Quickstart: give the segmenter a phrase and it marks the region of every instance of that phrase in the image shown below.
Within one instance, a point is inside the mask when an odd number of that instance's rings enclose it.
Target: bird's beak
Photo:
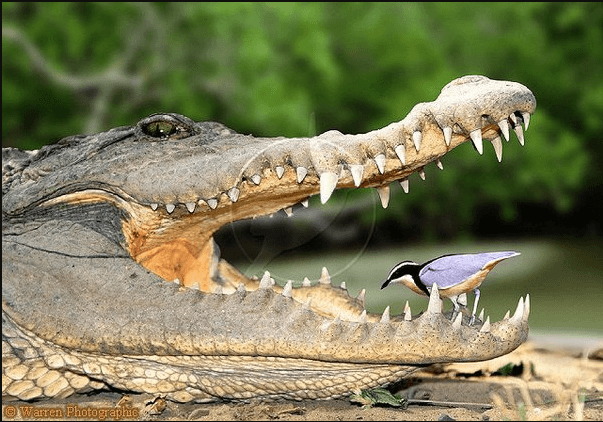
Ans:
[[[381,286],[380,289],[383,289],[388,286],[390,281],[387,279],[384,280],[380,282]]]

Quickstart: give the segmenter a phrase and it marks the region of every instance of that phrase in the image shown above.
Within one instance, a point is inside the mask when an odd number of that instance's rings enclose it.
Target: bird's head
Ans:
[[[422,295],[430,295],[426,287],[421,281],[419,276],[419,272],[421,268],[421,265],[412,261],[406,260],[395,265],[390,271],[388,275],[381,285],[381,289],[394,284],[401,284],[412,290],[416,293]]]

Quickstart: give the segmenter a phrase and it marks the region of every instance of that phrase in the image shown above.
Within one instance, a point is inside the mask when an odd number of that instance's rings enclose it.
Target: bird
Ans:
[[[466,305],[466,300],[460,300],[459,296],[473,291],[475,296],[472,315],[470,324],[473,324],[480,295],[479,288],[488,274],[497,264],[506,259],[520,255],[520,252],[512,251],[500,251],[498,252],[466,253],[462,254],[448,254],[437,257],[422,264],[407,260],[400,262],[393,267],[381,285],[381,289],[394,284],[401,284],[407,287],[419,295],[429,296],[433,285],[437,284],[440,297],[448,298],[453,302],[455,313],[459,311],[461,304]]]

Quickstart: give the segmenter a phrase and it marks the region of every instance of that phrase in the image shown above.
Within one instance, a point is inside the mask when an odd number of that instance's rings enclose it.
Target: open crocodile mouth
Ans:
[[[135,260],[167,281],[175,281],[185,287],[213,293],[229,294],[239,289],[253,290],[269,286],[302,302],[312,301],[312,308],[321,314],[352,320],[367,319],[364,307],[364,290],[356,299],[350,298],[345,288],[330,288],[328,293],[311,288],[307,279],[298,287],[276,285],[267,272],[262,278],[245,276],[219,257],[219,249],[214,242],[213,234],[226,224],[245,219],[268,215],[281,210],[291,216],[294,204],[308,205],[308,198],[318,194],[322,204],[326,203],[335,189],[376,188],[383,206],[388,207],[391,182],[399,182],[408,193],[408,176],[415,172],[424,178],[423,167],[434,162],[442,169],[440,158],[456,146],[470,140],[478,153],[483,154],[483,140],[490,140],[498,159],[502,160],[502,138],[509,140],[511,127],[522,145],[535,104],[530,92],[522,85],[505,82],[510,92],[505,98],[491,97],[475,89],[475,85],[497,82],[479,76],[468,76],[452,82],[444,88],[438,100],[453,111],[452,115],[440,113],[436,102],[417,105],[405,120],[366,134],[344,135],[336,131],[330,131],[314,138],[254,140],[252,144],[241,138],[227,146],[226,156],[237,154],[227,183],[217,177],[213,192],[204,187],[194,188],[179,193],[177,187],[169,194],[138,200],[121,190],[116,197],[105,190],[88,190],[74,194],[69,198],[64,196],[56,201],[80,202],[102,200],[114,203],[128,214],[122,226],[129,252]],[[150,128],[167,127],[158,138],[166,143],[170,129],[177,139],[192,131],[185,117],[172,114],[157,114],[143,120],[136,130],[149,138]],[[319,284],[331,287],[328,272],[324,268]],[[378,320],[378,316],[369,314],[369,320]],[[463,100],[451,105],[451,98]],[[160,201],[169,195],[174,200]],[[220,173],[219,165],[212,170]]]

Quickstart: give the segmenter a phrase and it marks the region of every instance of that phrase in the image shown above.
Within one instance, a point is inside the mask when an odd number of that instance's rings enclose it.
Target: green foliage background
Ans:
[[[164,111],[180,112],[195,120],[217,120],[240,132],[266,136],[309,136],[334,128],[346,133],[366,132],[403,118],[415,103],[433,100],[446,83],[465,74],[479,74],[523,83],[534,92],[539,103],[522,148],[514,138],[504,146],[503,164],[496,161],[492,147],[481,158],[466,144],[444,158],[445,171],[427,167],[428,186],[413,175],[410,196],[393,187],[389,209],[378,212],[380,222],[427,237],[457,237],[476,232],[487,221],[497,222],[502,231],[514,227],[544,234],[564,226],[581,234],[601,235],[603,134],[603,3],[99,3],[62,3],[2,3],[2,144],[31,150],[76,133],[93,133],[121,125],[132,125],[151,112]]]

